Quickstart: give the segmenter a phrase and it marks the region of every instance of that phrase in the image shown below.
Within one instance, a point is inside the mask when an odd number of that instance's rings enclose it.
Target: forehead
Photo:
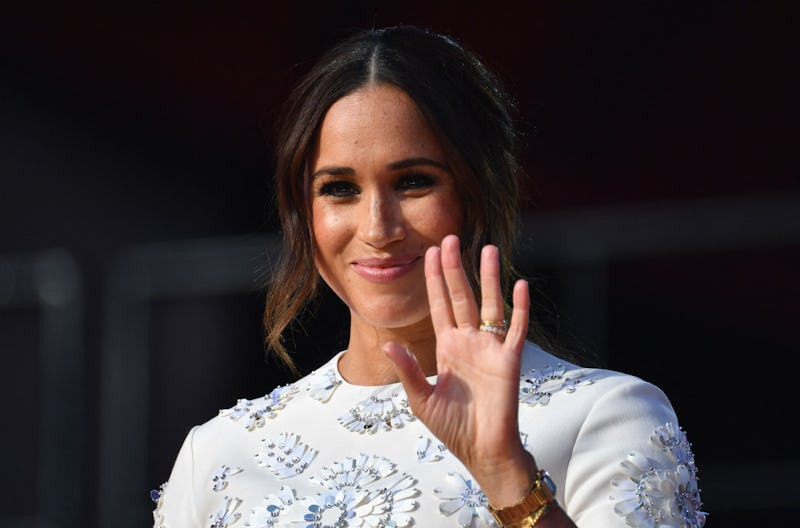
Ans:
[[[382,84],[363,87],[337,100],[328,110],[319,129],[311,162],[314,167],[320,163],[356,161],[365,156],[376,158],[385,157],[408,157],[421,156],[432,157],[445,164],[445,153],[439,138],[418,106],[406,92],[391,85]]]

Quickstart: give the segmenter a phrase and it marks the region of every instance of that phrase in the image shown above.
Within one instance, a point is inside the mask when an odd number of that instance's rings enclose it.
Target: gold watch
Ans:
[[[555,498],[556,486],[549,474],[546,470],[541,470],[536,473],[536,477],[531,486],[526,496],[516,503],[512,505],[497,509],[490,504],[488,509],[493,516],[496,522],[501,526],[517,526],[532,514],[549,505],[555,502]]]

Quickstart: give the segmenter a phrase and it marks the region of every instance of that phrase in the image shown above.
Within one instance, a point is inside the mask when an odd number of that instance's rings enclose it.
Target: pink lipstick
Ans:
[[[397,279],[403,276],[412,270],[420,260],[419,255],[400,255],[383,258],[368,258],[358,259],[352,262],[353,269],[362,277],[373,282],[389,282]]]

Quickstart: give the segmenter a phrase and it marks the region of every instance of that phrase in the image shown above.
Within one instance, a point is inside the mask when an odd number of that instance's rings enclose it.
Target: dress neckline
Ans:
[[[316,370],[323,370],[332,369],[338,381],[343,385],[355,390],[367,390],[398,389],[404,391],[400,381],[386,384],[369,385],[357,384],[349,382],[342,374],[339,368],[339,362],[341,358],[347,351],[347,348],[338,352],[324,365]],[[429,383],[435,383],[438,378],[438,375],[425,376]]]

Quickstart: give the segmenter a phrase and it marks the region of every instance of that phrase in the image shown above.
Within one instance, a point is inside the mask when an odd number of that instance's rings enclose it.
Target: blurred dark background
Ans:
[[[165,481],[186,431],[242,397],[256,397],[293,378],[263,353],[260,319],[263,287],[278,245],[270,196],[272,121],[292,82],[324,48],[353,29],[410,22],[450,33],[485,59],[518,95],[526,138],[525,237],[517,260],[521,272],[536,278],[536,309],[561,339],[607,366],[651,380],[667,391],[694,446],[710,526],[750,526],[794,518],[800,511],[795,479],[800,467],[793,424],[797,417],[794,360],[800,285],[800,179],[797,160],[798,25],[792,2],[596,2],[462,3],[365,1],[344,3],[9,3],[0,9],[0,339],[5,462],[0,503],[0,527],[148,527],[153,506],[147,493]],[[342,306],[328,296],[303,325],[326,337],[312,341],[299,330],[294,338],[302,368],[311,369],[343,346]]]

